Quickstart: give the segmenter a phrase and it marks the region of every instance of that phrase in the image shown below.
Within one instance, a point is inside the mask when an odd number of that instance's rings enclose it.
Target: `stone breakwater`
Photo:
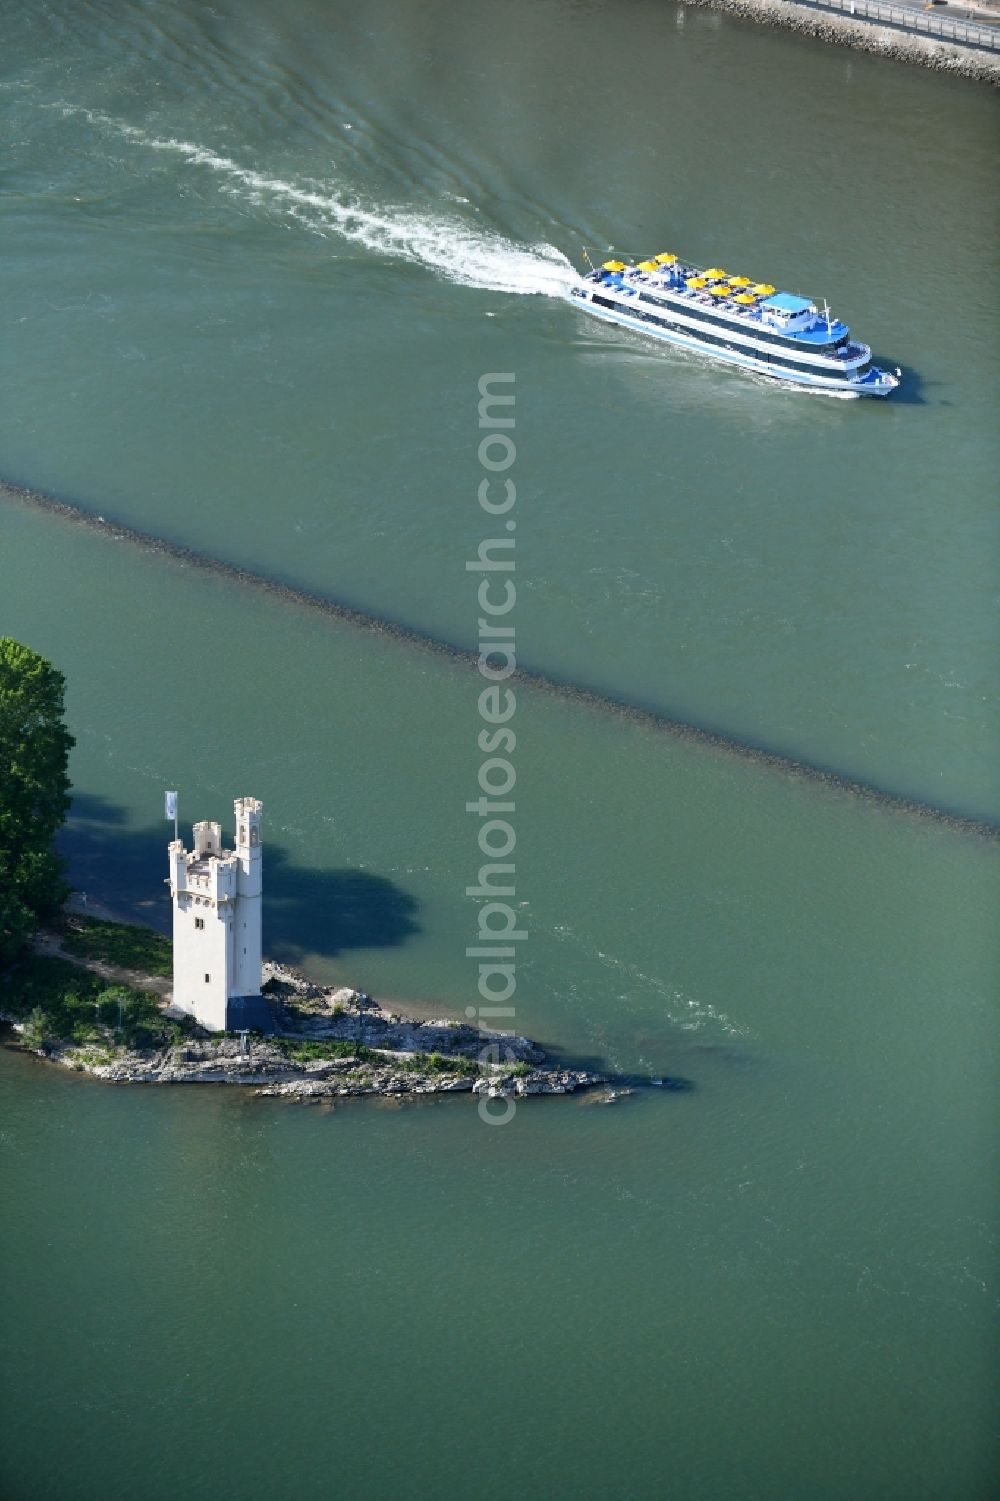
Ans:
[[[553,1064],[531,1040],[511,1033],[488,1033],[454,1020],[415,1020],[386,1009],[359,990],[323,988],[284,966],[266,963],[264,989],[275,1013],[276,1031],[272,1037],[224,1037],[194,1031],[172,1045],[156,1049],[115,1047],[110,1033],[106,1045],[51,1042],[39,1054],[56,1063],[117,1084],[229,1084],[252,1088],[257,1095],[320,1101],[342,1096],[409,1096],[464,1092],[493,1099],[564,1094],[609,1083],[603,1075]],[[629,1091],[606,1090],[601,1098],[609,1100]],[[166,1015],[182,1015],[169,1007]]]
[[[1000,835],[997,825],[946,807],[918,801],[907,794],[856,778],[850,771],[800,759],[777,749],[683,720],[583,684],[567,681],[521,664],[509,680],[510,687],[522,685],[589,710],[611,715],[712,752],[740,757],[760,766],[916,817],[929,818],[950,827],[996,840]],[[120,543],[130,545],[179,564],[304,609],[476,669],[477,652],[421,633],[387,618],[368,615],[342,603],[243,568],[217,557],[126,526],[81,506],[4,480],[0,475],[0,500],[28,507]],[[750,19],[763,19],[755,13],[761,7],[745,5]],[[739,12],[738,0],[716,7]]]
[[[979,49],[916,33],[862,18],[821,11],[785,0],[687,0],[691,5],[725,12],[755,23],[780,26],[814,38],[882,56],[894,61],[916,63],[957,76],[995,84],[1000,83],[1000,56]]]

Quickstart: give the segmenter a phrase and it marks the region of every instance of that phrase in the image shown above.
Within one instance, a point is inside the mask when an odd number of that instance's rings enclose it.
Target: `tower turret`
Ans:
[[[262,805],[259,800],[250,797],[235,800],[234,805],[236,836],[237,886],[237,909],[234,933],[234,994],[243,997],[260,996],[262,956],[262,868],[261,829]]]

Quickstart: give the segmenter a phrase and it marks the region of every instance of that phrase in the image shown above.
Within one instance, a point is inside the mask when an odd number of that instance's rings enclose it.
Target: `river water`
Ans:
[[[467,1099],[311,1110],[219,1091],[114,1090],[1,1051],[0,1144],[10,1211],[4,1222],[4,1500],[150,1497],[590,1496],[964,1501],[990,1494],[986,1381],[996,1354],[993,1172],[986,1146],[994,1098],[998,783],[995,659],[996,267],[990,255],[997,104],[989,89],[665,3],[318,3],[0,3],[4,129],[0,476],[245,571],[241,579],[46,513],[0,491],[0,627],[50,655],[67,675],[76,799],[65,843],[76,885],[134,915],[164,923],[162,788],[180,787],[182,818],[230,817],[234,795],[265,800],[267,952],[434,1015],[475,1002],[476,827],[464,804],[478,795],[475,552],[480,540],[477,381],[488,370],[516,374],[518,657],[537,676],[517,687],[517,902],[529,935],[519,959],[516,1026],[573,1058],[691,1088],[641,1091],[609,1109],[578,1099],[528,1101],[504,1129],[486,1128]],[[676,251],[824,298],[906,381],[890,404],[795,395],[591,323],[562,297],[582,260],[610,249]],[[382,632],[255,585],[255,575],[401,628]]]

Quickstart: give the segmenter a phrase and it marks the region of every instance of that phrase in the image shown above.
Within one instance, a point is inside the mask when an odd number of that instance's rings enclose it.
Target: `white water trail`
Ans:
[[[313,232],[331,234],[380,256],[430,268],[454,283],[517,295],[564,296],[580,278],[570,262],[557,248],[544,242],[529,247],[445,214],[423,213],[408,206],[366,205],[360,197],[334,185],[305,186],[247,168],[231,158],[186,140],[155,136],[142,129],[82,106],[56,105],[65,116],[79,116],[149,150],[172,154],[191,164],[216,172],[250,202],[272,201]]]

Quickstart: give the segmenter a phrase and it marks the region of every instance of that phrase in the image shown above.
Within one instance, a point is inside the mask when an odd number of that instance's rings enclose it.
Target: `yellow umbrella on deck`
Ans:
[[[719,298],[731,296],[728,286],[722,286],[716,285],[708,287],[709,295]]]
[[[756,296],[748,293],[740,293],[735,296],[734,300],[738,303],[745,305],[754,305],[758,300]]]
[[[753,286],[752,290],[757,296],[764,297],[768,297],[775,294],[776,289],[772,284],[760,283]]]
[[[648,272],[654,272],[659,269],[656,260],[645,260],[638,263],[638,268],[643,271]]]
[[[686,287],[690,289],[699,290],[703,288],[708,284],[704,277],[694,277],[687,280]]]
[[[751,279],[744,276],[734,276],[729,278],[729,284],[734,287],[741,288],[745,288],[751,286]]]
[[[602,269],[614,272],[626,270],[625,263],[617,260],[610,260],[602,264]]]
[[[713,280],[717,280],[726,278],[727,274],[722,268],[709,268],[701,273],[706,279]]]
[[[672,253],[660,253],[655,256],[655,261],[660,265],[671,265],[675,264],[677,260],[677,256]]]

